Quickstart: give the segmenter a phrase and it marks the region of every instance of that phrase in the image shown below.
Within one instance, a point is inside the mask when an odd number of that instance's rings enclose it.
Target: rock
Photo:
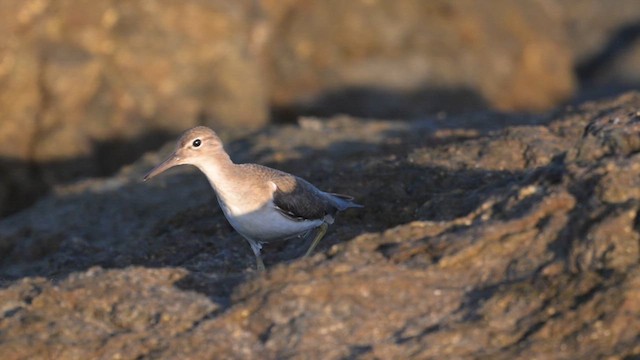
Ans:
[[[299,174],[325,190],[353,194],[366,208],[342,213],[312,258],[300,259],[306,245],[295,241],[266,245],[267,274],[254,274],[251,250],[225,221],[203,176],[189,169],[175,170],[144,185],[137,179],[162,157],[151,153],[113,177],[66,186],[28,210],[0,221],[0,352],[11,358],[38,358],[54,353],[66,358],[137,357],[178,358],[476,358],[633,358],[640,355],[637,339],[640,333],[640,237],[638,228],[640,159],[633,139],[640,135],[636,122],[640,93],[629,93],[616,98],[569,107],[544,116],[498,115],[487,114],[428,118],[418,121],[362,120],[345,116],[328,119],[305,118],[300,125],[277,126],[227,144],[234,159],[256,161]],[[496,118],[493,125],[475,118]]]
[[[134,358],[147,354],[150,349],[161,345],[160,340],[164,337],[173,337],[181,333],[191,331],[193,326],[219,309],[204,296],[191,292],[173,292],[173,284],[186,274],[183,270],[171,269],[151,269],[133,268],[107,271],[97,268],[93,268],[84,273],[72,276],[56,286],[41,279],[29,279],[5,290],[2,295],[3,312],[7,317],[3,325],[10,326],[15,336],[3,339],[3,356],[14,359],[23,358],[27,354],[33,358],[42,358],[55,354],[61,358],[73,359],[87,356],[109,358]],[[76,340],[83,343],[83,347],[68,346],[69,334],[73,334]],[[37,320],[52,315],[58,318],[54,323],[48,325]],[[129,286],[136,292],[122,292],[113,290]],[[28,350],[33,342],[47,345]],[[108,341],[102,341],[107,334],[114,334]],[[167,300],[173,305],[166,308]],[[3,326],[2,331],[9,330]]]
[[[271,93],[272,102],[278,111],[319,115],[343,113],[366,117],[388,118],[417,116],[442,110],[459,112],[488,106],[504,110],[544,110],[571,96],[575,86],[572,68],[573,57],[567,46],[564,25],[553,9],[536,2],[497,1],[490,4],[473,1],[412,1],[392,2],[290,1],[286,2],[266,2],[266,11],[271,25],[268,56],[270,83],[275,85]]]
[[[620,32],[630,27],[640,19],[640,11],[633,0],[620,0],[614,8],[603,2],[596,0],[583,1],[579,0],[549,2],[547,6],[552,6],[555,10],[549,10],[561,16],[570,40],[568,44],[571,48],[577,62],[581,63],[594,58],[603,50],[608,48],[609,43],[613,41]]]
[[[257,51],[249,39],[257,21],[251,1],[236,2],[231,6],[225,1],[202,1],[185,4],[159,0],[142,3],[102,2],[98,4],[82,1],[10,1],[2,3],[4,18],[1,25],[6,36],[0,39],[0,106],[2,110],[0,125],[0,172],[9,174],[0,184],[16,193],[11,200],[0,204],[0,216],[30,203],[53,185],[90,175],[105,175],[136,159],[146,150],[159,146],[175,134],[200,123],[225,127],[258,128],[266,123],[267,105]]]
[[[573,101],[577,103],[623,93],[627,91],[637,89],[640,80],[640,9],[633,0],[624,0],[616,2],[616,6],[612,7],[608,3],[595,0],[583,1],[557,1],[555,5],[560,13],[566,28],[571,50],[575,57],[576,69],[576,74],[581,85]]]
[[[611,6],[605,2],[594,0],[583,1],[579,0],[547,2],[563,20],[569,41],[568,45],[574,55],[577,66],[577,72],[588,91],[590,87],[607,85],[620,87],[636,84],[640,79],[640,70],[634,60],[639,58],[640,42],[640,28],[637,24],[640,20],[640,9],[633,0],[623,0],[616,2],[616,6]]]
[[[440,111],[460,112],[490,107],[505,110],[536,110],[548,108],[569,97],[575,88],[572,54],[567,47],[563,25],[549,9],[537,2],[514,2],[503,0],[490,4],[473,1],[397,2],[228,1],[212,0],[180,3],[164,0],[129,3],[110,0],[95,4],[80,0],[39,1],[5,0],[1,6],[3,17],[0,28],[7,35],[0,40],[0,169],[0,217],[27,206],[56,185],[89,176],[106,176],[187,128],[199,124],[245,132],[264,126],[270,114],[278,120],[295,119],[299,114],[326,115],[344,113],[365,117],[392,118],[413,118]]]

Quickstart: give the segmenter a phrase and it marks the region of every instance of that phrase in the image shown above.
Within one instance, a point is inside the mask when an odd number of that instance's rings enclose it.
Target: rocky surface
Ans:
[[[455,112],[493,107],[503,110],[536,110],[548,108],[570,97],[575,89],[574,61],[558,9],[538,2],[500,0],[491,4],[474,1],[306,1],[245,1],[203,0],[184,2],[156,0],[142,2],[62,0],[4,0],[0,6],[0,30],[9,36],[0,37],[0,217],[32,203],[54,185],[87,176],[106,176],[190,126],[202,124],[244,132],[262,127],[270,117],[277,121],[294,120],[300,114],[323,116],[345,113],[361,117],[410,118],[445,110]]]
[[[357,119],[352,117],[302,118],[297,125],[278,126],[229,142],[227,147],[237,161],[254,161],[299,174],[326,190],[353,194],[366,208],[342,213],[313,258],[300,259],[306,244],[294,241],[266,246],[267,273],[255,274],[250,249],[225,221],[203,176],[186,167],[142,184],[139,177],[162,157],[152,153],[110,178],[89,180],[62,188],[33,207],[0,221],[0,353],[7,359],[64,358],[185,358],[266,358],[369,359],[378,358],[561,359],[592,358],[631,359],[640,356],[640,154],[640,93],[629,93],[616,98],[564,108],[544,116],[502,115],[483,111],[463,116],[427,117],[412,122]]]
[[[204,124],[236,133],[259,129],[270,120],[278,122],[295,121],[299,115],[329,117],[337,114],[381,118],[418,118],[444,111],[451,113],[487,109],[536,111],[551,108],[577,94],[579,99],[593,99],[638,86],[640,80],[639,9],[634,0],[619,0],[614,7],[602,0],[494,1],[490,3],[470,0],[404,1],[246,1],[198,0],[184,3],[164,0],[139,2],[63,0],[4,0],[0,6],[0,50],[0,217],[32,204],[54,186],[88,176],[107,176],[190,126]]]

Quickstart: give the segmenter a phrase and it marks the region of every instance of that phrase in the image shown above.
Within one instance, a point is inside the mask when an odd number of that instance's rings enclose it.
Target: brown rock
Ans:
[[[616,6],[611,7],[609,3],[597,0],[566,0],[545,3],[554,8],[565,25],[567,36],[569,40],[568,45],[574,55],[577,66],[578,74],[588,86],[606,85],[613,86],[629,86],[640,81],[640,69],[637,64],[640,56],[640,44],[639,40],[640,30],[638,24],[640,20],[640,9],[634,0],[621,0],[616,2]]]
[[[106,271],[98,268],[73,276],[56,286],[41,279],[29,279],[6,289],[1,296],[5,317],[0,327],[3,332],[12,329],[14,336],[2,338],[3,356],[8,359],[57,357],[70,359],[83,358],[134,358],[146,354],[152,349],[163,345],[158,341],[164,337],[172,338],[181,333],[190,331],[193,325],[218,309],[206,297],[190,292],[173,291],[172,284],[185,275],[184,271],[174,270],[156,270],[137,268]],[[123,287],[130,287],[136,291],[127,292],[113,291]],[[39,320],[54,315],[56,320],[47,323]],[[33,343],[47,344],[45,346],[31,347]]]
[[[632,0],[611,6],[599,1],[492,2],[462,1],[343,2],[339,1],[198,1],[185,4],[155,0],[143,4],[106,1],[96,4],[83,0],[39,1],[6,0],[0,6],[2,34],[11,34],[0,39],[0,178],[0,214],[6,214],[33,202],[54,185],[84,176],[107,175],[186,128],[201,123],[227,128],[257,129],[266,123],[269,113],[279,119],[305,114],[326,115],[345,113],[365,117],[412,118],[438,111],[460,112],[490,107],[502,110],[544,110],[571,96],[575,87],[574,70],[577,64],[584,81],[633,84],[638,76],[634,21],[640,16]],[[614,47],[622,39],[624,52]]]
[[[614,120],[640,107],[640,94],[631,93],[612,100],[589,103],[544,117],[511,116],[515,126],[486,129],[469,115],[413,122],[391,121],[365,121],[347,117],[320,120],[307,117],[300,126],[275,127],[227,146],[235,159],[250,159],[302,175],[326,190],[354,194],[366,208],[342,214],[314,257],[298,260],[306,245],[295,241],[266,246],[267,274],[254,274],[246,269],[254,264],[249,247],[227,225],[203,176],[184,170],[141,185],[137,180],[160,156],[148,156],[110,179],[89,181],[66,187],[29,210],[0,222],[0,352],[11,358],[35,358],[53,354],[69,358],[123,357],[196,358],[474,358],[479,357],[513,359],[631,358],[640,356],[639,229],[640,192],[636,181],[639,157],[630,138],[639,131],[631,117]],[[453,124],[466,131],[453,131]]]
[[[185,3],[157,0],[143,3],[74,1],[45,1],[3,1],[3,33],[13,35],[0,38],[0,105],[2,112],[0,123],[0,171],[7,173],[0,185],[13,193],[10,199],[0,204],[0,215],[30,203],[52,185],[82,176],[109,174],[123,164],[133,161],[145,150],[163,143],[169,136],[201,123],[223,127],[258,128],[266,122],[267,104],[257,51],[249,39],[257,22],[251,1],[235,2],[231,7],[226,1],[204,1]]]
[[[502,110],[549,108],[571,95],[575,86],[572,71],[572,53],[567,49],[563,25],[554,10],[536,2],[497,1],[490,4],[473,1],[408,1],[394,2],[290,1],[286,2],[264,1],[271,32],[268,45],[269,77],[272,86],[271,98],[275,107],[318,114],[343,113],[380,117],[399,117],[445,109],[458,112],[467,109],[476,109],[485,103]]]

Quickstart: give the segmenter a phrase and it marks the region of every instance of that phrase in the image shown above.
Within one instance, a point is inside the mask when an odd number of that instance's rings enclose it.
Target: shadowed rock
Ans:
[[[11,358],[34,358],[55,355],[68,358],[122,357],[193,358],[488,358],[557,359],[602,357],[631,358],[639,356],[640,303],[639,232],[640,186],[639,123],[640,94],[630,93],[617,98],[560,110],[544,118],[480,114],[516,124],[495,130],[474,122],[474,115],[444,119],[430,118],[417,122],[364,121],[348,117],[302,120],[298,126],[275,127],[228,145],[229,153],[238,161],[251,160],[298,174],[331,191],[352,193],[366,206],[361,212],[345,213],[319,247],[320,254],[300,260],[306,244],[285,243],[279,248],[266,248],[265,261],[270,269],[263,277],[249,271],[254,261],[243,240],[228,227],[202,175],[179,170],[149,185],[136,181],[160,156],[150,154],[110,179],[88,181],[63,188],[34,207],[0,222],[0,270],[4,281],[0,296],[0,353]]]
[[[345,2],[341,1],[233,1],[215,0],[183,2],[160,0],[141,2],[102,1],[98,4],[79,0],[26,2],[22,0],[4,0],[0,6],[0,30],[8,35],[0,39],[0,217],[29,205],[53,186],[79,177],[112,175],[113,169],[133,161],[138,156],[122,156],[121,148],[153,149],[160,141],[198,124],[244,132],[264,127],[270,115],[281,121],[295,119],[299,115],[331,116],[340,113],[363,117],[392,118],[412,118],[444,110],[454,112],[491,108],[506,110],[538,110],[548,108],[570,97],[575,87],[571,52],[566,48],[564,29],[557,14],[536,2],[514,2],[503,0],[490,4],[474,1]],[[152,131],[165,137],[145,137]]]

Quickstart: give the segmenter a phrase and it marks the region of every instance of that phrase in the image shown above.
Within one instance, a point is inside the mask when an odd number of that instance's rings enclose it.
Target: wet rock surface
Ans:
[[[353,358],[630,359],[640,356],[640,233],[638,222],[640,203],[640,93],[629,93],[616,98],[565,108],[541,117],[476,113],[462,116],[428,117],[411,122],[358,119],[353,117],[303,118],[296,125],[278,126],[227,143],[234,160],[258,162],[298,174],[325,190],[353,194],[366,208],[342,213],[312,258],[300,259],[306,245],[298,240],[266,246],[266,274],[253,272],[254,259],[247,244],[227,224],[203,175],[184,167],[143,184],[139,179],[163,154],[149,154],[110,178],[89,180],[61,188],[33,207],[0,221],[0,351],[4,358],[311,358],[334,359]]]

